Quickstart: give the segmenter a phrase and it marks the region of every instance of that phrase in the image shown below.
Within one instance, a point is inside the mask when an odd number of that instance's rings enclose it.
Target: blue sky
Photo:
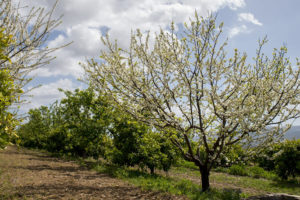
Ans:
[[[76,80],[83,75],[83,71],[78,62],[84,62],[86,58],[94,58],[99,56],[99,52],[103,46],[100,41],[100,37],[104,29],[108,29],[112,39],[116,37],[122,47],[126,47],[129,42],[130,31],[139,28],[143,31],[149,30],[153,32],[159,31],[160,27],[166,29],[172,20],[179,24],[189,19],[193,14],[196,9],[200,15],[205,15],[209,12],[215,12],[218,16],[218,21],[224,21],[224,36],[229,38],[229,44],[227,50],[232,51],[235,47],[249,55],[249,63],[255,54],[259,38],[263,38],[267,34],[269,41],[263,51],[270,55],[274,47],[278,48],[284,44],[288,46],[288,55],[295,64],[295,59],[300,54],[299,50],[300,40],[299,34],[300,20],[300,0],[294,0],[184,0],[112,0],[108,1],[104,0],[60,0],[54,14],[54,18],[64,14],[63,23],[55,30],[47,45],[54,47],[73,41],[73,44],[65,48],[59,50],[53,54],[57,58],[52,63],[32,73],[36,78],[27,87],[31,87],[42,84],[40,88],[35,89],[31,93],[33,96],[30,103],[23,107],[23,111],[42,105],[48,105],[58,99],[62,98],[63,94],[59,93],[57,88],[70,89],[81,88],[85,87],[83,83]],[[55,0],[41,0],[37,1],[27,0],[21,0],[22,4],[32,6],[39,6],[48,9],[54,4]],[[300,126],[300,120],[296,120],[295,124]],[[26,8],[22,12],[26,13]]]

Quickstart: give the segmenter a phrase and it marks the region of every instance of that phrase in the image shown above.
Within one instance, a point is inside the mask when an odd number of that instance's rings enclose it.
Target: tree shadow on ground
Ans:
[[[298,181],[295,177],[295,179],[287,180],[274,180],[270,185],[274,187],[283,188],[287,188],[291,189],[292,188],[299,189],[300,187],[300,178]]]
[[[87,169],[85,167],[77,166],[61,166],[55,167],[57,166],[41,165],[32,165],[30,166],[14,166],[11,168],[20,169],[35,171],[40,171],[47,170],[63,172],[77,172],[82,171]]]
[[[55,199],[62,199],[72,194],[72,196],[92,197],[92,196],[96,197],[107,196],[115,198],[122,198],[122,196],[128,196],[129,193],[132,193],[132,187],[110,186],[101,187],[101,185],[95,186],[90,186],[70,184],[66,185],[67,184],[61,184],[46,184],[30,186],[27,185],[14,188],[17,192],[16,191],[16,196],[21,196],[29,198],[32,197],[36,197],[41,196],[46,199],[48,198]]]

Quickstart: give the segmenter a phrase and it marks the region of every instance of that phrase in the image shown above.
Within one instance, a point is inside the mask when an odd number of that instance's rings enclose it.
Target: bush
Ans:
[[[97,158],[100,156],[105,156],[106,149],[112,147],[111,139],[107,134],[107,130],[111,120],[111,108],[106,97],[100,94],[96,94],[91,88],[86,89],[86,90],[64,91],[66,97],[61,100],[61,102],[56,102],[49,107],[50,108],[43,106],[29,111],[28,122],[22,125],[18,130],[21,141],[21,145],[27,147],[45,149],[50,152],[64,154],[72,156],[91,157]]]
[[[263,153],[256,157],[255,160],[259,165],[261,167],[269,171],[270,171],[274,170],[279,177],[284,180],[287,180],[289,176],[295,177],[295,176],[300,174],[300,139],[296,140],[288,140],[284,142],[277,144],[273,145],[271,149],[266,149]]]
[[[139,123],[131,119],[126,116],[118,115],[118,117],[114,119],[113,128],[109,131],[112,133],[113,139],[114,149],[111,154],[111,159],[113,163],[122,166],[132,166],[137,165],[142,168],[148,167],[153,175],[156,168],[165,170],[163,171],[168,171],[177,158],[177,153],[174,149],[173,144],[163,135],[157,132],[152,131],[151,127],[144,125],[146,124]]]
[[[256,178],[268,178],[269,174],[269,173],[262,168],[258,166],[252,166],[254,167],[250,167],[248,168],[249,174],[250,176]]]
[[[279,177],[285,180],[287,180],[289,176],[291,176],[295,179],[296,175],[300,175],[300,139],[298,140],[287,141],[282,144],[282,145],[279,152],[278,152],[274,155],[275,165],[275,171]]]
[[[233,165],[229,168],[228,172],[229,174],[234,175],[244,176],[248,176],[250,174],[248,174],[246,169],[245,166],[241,165]]]

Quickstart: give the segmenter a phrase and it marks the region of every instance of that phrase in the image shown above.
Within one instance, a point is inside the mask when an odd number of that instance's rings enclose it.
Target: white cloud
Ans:
[[[238,16],[238,20],[240,21],[244,21],[252,23],[259,26],[260,26],[264,25],[256,19],[252,13],[240,13]]]
[[[69,79],[59,79],[58,81],[43,85],[41,87],[34,89],[27,94],[33,97],[26,99],[31,102],[28,104],[24,104],[22,107],[22,111],[25,112],[32,108],[40,107],[42,105],[49,105],[47,104],[52,103],[56,100],[61,99],[64,95],[63,93],[58,91],[58,87],[59,88],[66,90],[73,90],[79,86],[80,85],[77,85]]]
[[[152,33],[158,32],[160,28],[166,29],[172,20],[177,24],[188,21],[190,17],[193,17],[195,10],[201,15],[205,16],[211,12],[215,12],[222,8],[227,7],[234,10],[241,7],[245,6],[245,0],[148,0],[84,0],[60,0],[53,14],[53,18],[59,18],[63,13],[62,24],[56,28],[56,33],[52,36],[53,40],[48,42],[48,47],[56,47],[74,41],[70,46],[60,49],[52,54],[57,58],[48,65],[33,72],[30,74],[40,77],[56,77],[56,79],[65,76],[82,77],[83,71],[78,63],[83,62],[86,58],[97,57],[100,55],[100,51],[103,47],[100,40],[103,26],[108,30],[112,40],[117,39],[120,46],[124,48],[128,46],[131,31],[138,28],[143,32],[150,30]],[[63,95],[57,91],[57,87],[69,88],[70,90],[76,86],[70,79],[62,79],[53,83],[47,84],[37,89],[33,90],[31,94],[34,95],[32,102],[27,108],[48,104],[59,98]],[[36,1],[28,0],[13,0],[20,1],[21,5],[27,5],[30,7],[22,9],[21,13],[25,14],[31,6],[42,7],[49,11],[55,2],[54,0],[40,0]]]
[[[247,27],[246,25],[242,25],[240,26],[236,26],[230,29],[229,32],[229,38],[231,38],[237,36],[238,34],[250,32]]]
[[[54,17],[58,17],[63,14],[63,23],[57,29],[63,33],[50,42],[48,46],[58,46],[73,41],[74,43],[70,46],[60,50],[55,53],[57,60],[53,62],[47,67],[36,72],[37,76],[66,75],[71,74],[77,78],[82,71],[79,66],[75,66],[78,62],[83,61],[87,58],[98,56],[101,48],[100,35],[101,37],[101,27],[106,27],[108,28],[111,39],[118,39],[120,47],[127,47],[129,43],[130,31],[138,28],[142,31],[151,30],[151,32],[157,32],[161,28],[165,29],[169,25],[172,20],[177,23],[181,23],[188,20],[194,14],[195,10],[201,15],[206,15],[210,12],[214,12],[221,8],[227,6],[232,9],[236,9],[245,6],[245,0],[187,0],[183,1],[179,0],[142,0],[138,1],[132,0],[112,0],[108,1],[104,0],[60,0],[54,13]],[[27,0],[21,0],[22,5],[26,5],[40,7],[45,7],[47,11],[51,8],[54,2],[53,0],[41,0],[37,1]],[[27,11],[24,8],[23,12]]]

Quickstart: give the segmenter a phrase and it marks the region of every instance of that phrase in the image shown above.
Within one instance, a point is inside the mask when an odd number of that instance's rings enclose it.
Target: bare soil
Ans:
[[[129,199],[127,200],[136,199],[187,199],[186,197],[180,196],[175,196],[159,192],[149,191],[144,191],[140,188],[132,185],[123,181],[109,176],[105,174],[100,174],[80,166],[72,161],[65,161],[57,158],[51,157],[43,153],[13,146],[9,146],[6,150],[0,150],[0,199],[75,199],[80,199],[84,200],[93,199],[107,199],[111,200],[116,199]]]

